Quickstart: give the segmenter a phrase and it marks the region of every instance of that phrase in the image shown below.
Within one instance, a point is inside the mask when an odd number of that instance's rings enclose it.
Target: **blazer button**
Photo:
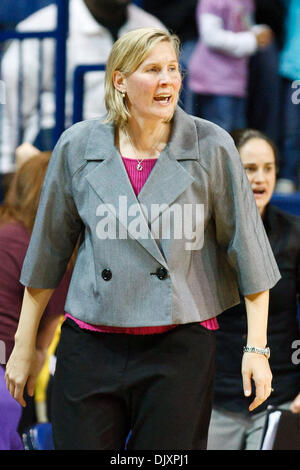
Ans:
[[[168,271],[163,267],[161,267],[157,269],[156,274],[158,278],[158,279],[162,280],[166,279],[168,275]]]
[[[110,269],[104,269],[102,272],[102,277],[105,281],[109,281],[112,277],[112,273]]]

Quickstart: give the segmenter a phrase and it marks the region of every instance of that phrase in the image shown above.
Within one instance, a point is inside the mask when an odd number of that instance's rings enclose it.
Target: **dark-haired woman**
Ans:
[[[273,375],[273,392],[267,401],[257,410],[250,414],[248,410],[248,400],[241,396],[242,384],[240,378],[240,349],[246,337],[246,312],[244,302],[226,311],[219,320],[220,329],[217,333],[217,367],[214,390],[214,405],[209,432],[208,449],[249,450],[259,449],[260,447],[267,406],[272,405],[291,410],[296,413],[300,413],[300,365],[292,345],[298,344],[300,336],[297,320],[297,304],[299,300],[300,286],[300,219],[285,212],[270,204],[276,181],[276,174],[278,167],[278,154],[273,142],[260,132],[246,129],[232,133],[253,191],[257,206],[261,216],[282,277],[280,281],[270,291],[268,330],[268,343],[271,349],[270,364]]]

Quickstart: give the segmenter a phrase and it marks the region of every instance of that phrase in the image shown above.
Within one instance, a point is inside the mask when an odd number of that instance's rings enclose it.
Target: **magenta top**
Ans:
[[[94,331],[112,333],[121,333],[138,335],[162,333],[174,328],[179,325],[148,326],[150,327],[118,327],[95,325],[89,324],[75,318],[67,312],[65,316],[70,318],[78,324],[82,328]],[[124,157],[122,157],[123,162],[134,191],[137,196],[147,179],[157,160],[158,159],[144,159],[142,162],[142,171],[137,171],[137,160]],[[219,326],[216,318],[214,318],[201,322],[201,325],[211,330],[215,330],[219,328]]]

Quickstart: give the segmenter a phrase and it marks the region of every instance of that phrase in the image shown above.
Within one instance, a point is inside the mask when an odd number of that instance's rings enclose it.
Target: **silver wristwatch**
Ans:
[[[268,359],[270,358],[270,349],[269,347],[263,348],[258,348],[250,346],[244,346],[243,350],[244,354],[246,352],[250,352],[258,354],[262,354],[263,355]]]

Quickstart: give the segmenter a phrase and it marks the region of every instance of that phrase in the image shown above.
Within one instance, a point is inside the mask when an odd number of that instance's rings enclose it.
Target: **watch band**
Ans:
[[[243,350],[244,354],[246,352],[250,352],[263,355],[268,359],[270,358],[270,349],[269,347],[263,348],[259,348],[251,346],[244,346]]]

